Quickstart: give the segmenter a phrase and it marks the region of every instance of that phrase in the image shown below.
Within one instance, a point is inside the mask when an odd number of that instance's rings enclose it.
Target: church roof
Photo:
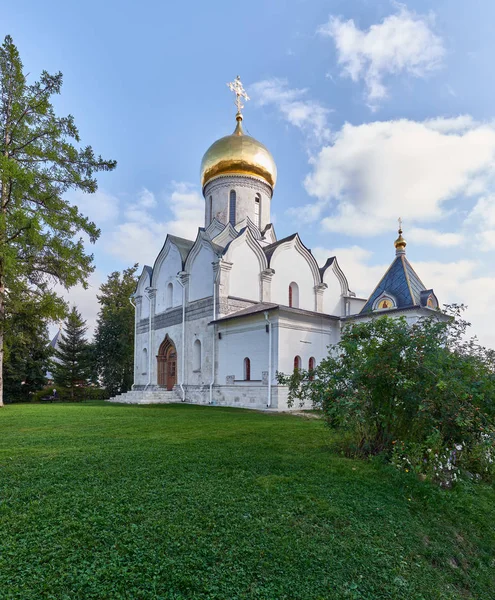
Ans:
[[[270,264],[270,260],[273,254],[277,247],[285,242],[286,242],[293,239],[297,236],[297,233],[295,233],[275,242],[264,247],[263,246],[263,250],[267,258],[268,264]]]
[[[305,316],[316,316],[326,318],[333,320],[339,320],[339,317],[338,317],[324,313],[301,309],[273,303],[262,302],[219,318],[209,324],[218,323],[233,319],[247,316],[277,309],[296,315]]]
[[[360,314],[372,311],[376,302],[381,295],[388,294],[392,296],[396,302],[396,308],[403,308],[422,305],[423,295],[422,293],[428,291],[420,279],[407,259],[404,253],[399,253],[396,257],[362,309]]]
[[[168,237],[172,243],[176,246],[179,251],[182,260],[182,264],[184,265],[188,254],[195,242],[190,240],[169,234]]]
[[[59,341],[59,338],[61,334],[61,330],[59,329],[53,338],[50,343],[50,346],[55,349],[56,349]]]

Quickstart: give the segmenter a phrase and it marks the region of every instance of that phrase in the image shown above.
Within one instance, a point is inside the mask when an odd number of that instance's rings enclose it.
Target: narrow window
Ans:
[[[173,283],[169,282],[167,286],[166,295],[166,308],[169,308],[173,306]]]
[[[210,194],[208,201],[207,221],[207,225],[209,225],[211,223],[212,219],[212,197]]]
[[[294,372],[299,371],[301,367],[301,357],[299,356],[295,356],[294,361]]]
[[[261,212],[260,209],[261,201],[261,197],[259,193],[257,193],[255,199],[255,204],[254,211],[255,223],[258,228],[261,229],[261,221],[260,216]]]
[[[311,357],[309,360],[308,366],[309,374],[309,378],[311,381],[314,380],[314,373],[313,373],[315,366],[315,361],[314,357]]]
[[[196,339],[193,345],[193,371],[200,371],[201,369],[201,343],[199,339]]]
[[[230,191],[229,213],[229,221],[232,226],[235,226],[236,222],[236,192],[233,190]]]
[[[244,360],[244,380],[249,381],[251,380],[250,363],[250,359],[246,357]]]
[[[143,348],[142,353],[142,373],[143,375],[147,373],[148,367],[148,353],[146,348]]]
[[[297,283],[293,282],[289,285],[289,307],[299,308],[299,289]]]

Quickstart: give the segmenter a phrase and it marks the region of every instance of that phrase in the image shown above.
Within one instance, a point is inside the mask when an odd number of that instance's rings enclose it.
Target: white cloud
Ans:
[[[159,204],[156,200],[155,195],[144,187],[135,204],[128,205],[124,213],[125,221],[117,226],[115,230],[110,234],[107,249],[113,254],[129,262],[138,262],[142,265],[153,263],[168,233],[194,240],[197,234],[198,226],[204,222],[204,201],[196,186],[182,182],[173,182],[171,192],[166,196],[164,204],[171,213],[171,219],[165,220],[156,215],[156,208]]]
[[[445,51],[441,38],[432,31],[433,19],[432,15],[418,15],[399,4],[397,14],[386,17],[381,23],[372,25],[367,31],[358,28],[353,20],[343,21],[340,17],[330,16],[327,23],[318,28],[318,33],[333,38],[337,50],[338,62],[341,66],[343,75],[349,77],[355,82],[364,80],[367,91],[367,100],[373,108],[388,95],[384,80],[385,76],[405,73],[420,77],[440,67]]]
[[[138,204],[143,208],[152,208],[156,207],[157,203],[155,196],[152,192],[147,189],[144,186],[138,196]]]
[[[407,230],[407,240],[419,244],[446,248],[449,247],[453,247],[461,245],[464,241],[464,236],[459,233],[442,232],[434,229],[420,228],[415,227]]]
[[[493,183],[495,171],[495,125],[475,122],[469,115],[451,119],[438,118],[420,122],[405,120],[376,122],[355,126],[347,123],[333,137],[332,143],[325,145],[311,161],[312,171],[305,179],[305,186],[308,193],[316,198],[316,202],[302,209],[304,218],[322,219],[323,229],[354,235],[374,235],[394,227],[397,219],[400,215],[408,225],[439,220],[454,207],[448,203],[454,199],[473,197],[487,191]],[[443,237],[442,245],[453,244],[455,238]],[[331,206],[331,214],[323,214]]]
[[[288,82],[284,79],[273,78],[255,83],[250,87],[250,93],[259,106],[273,105],[277,108],[285,120],[320,142],[329,139],[330,133],[328,126],[328,115],[331,111],[316,101],[307,98],[308,90],[302,89],[288,88]]]
[[[54,286],[54,290],[67,301],[69,305],[69,310],[73,305],[77,308],[86,322],[88,329],[86,335],[88,341],[92,339],[99,310],[99,305],[97,297],[100,286],[103,282],[103,275],[97,270],[89,276],[87,283],[88,287],[85,290],[81,284],[67,290],[59,285]],[[58,329],[58,324],[53,323],[50,328],[50,335],[53,337]]]
[[[328,257],[336,256],[339,265],[346,276],[351,290],[355,292],[357,296],[367,298],[376,286],[388,267],[388,264],[376,265],[370,265],[369,262],[373,255],[371,251],[355,245],[354,246],[329,249],[318,247],[311,250],[321,267]]]
[[[67,198],[70,203],[77,206],[83,215],[95,222],[97,226],[111,222],[116,220],[119,215],[120,203],[117,197],[103,190],[98,190],[92,194],[87,194],[80,191],[73,191],[68,193]]]

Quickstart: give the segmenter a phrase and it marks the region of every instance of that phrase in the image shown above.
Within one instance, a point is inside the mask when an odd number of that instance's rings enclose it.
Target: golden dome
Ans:
[[[273,157],[266,147],[254,138],[244,134],[241,122],[243,117],[239,112],[236,117],[237,123],[235,130],[232,134],[224,137],[213,143],[203,156],[201,167],[201,183],[203,188],[211,180],[221,175],[233,174],[253,176],[263,180],[274,189],[276,183],[277,169]]]
[[[399,235],[397,239],[395,240],[394,245],[396,249],[396,252],[405,252],[405,249],[407,244],[406,240],[402,237],[402,228],[400,227],[398,231]]]

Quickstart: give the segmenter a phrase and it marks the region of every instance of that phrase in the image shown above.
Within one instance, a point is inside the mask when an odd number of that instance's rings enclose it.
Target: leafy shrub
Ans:
[[[462,306],[455,305],[434,317],[422,318],[412,325],[404,318],[380,317],[367,322],[350,324],[343,331],[340,343],[330,348],[328,357],[312,372],[298,370],[289,376],[278,374],[279,383],[289,385],[289,402],[310,400],[323,411],[328,425],[346,431],[346,449],[349,454],[365,456],[384,453],[397,467],[417,472],[448,486],[462,473],[489,479],[495,478],[495,353],[479,345],[475,339],[465,340],[465,333],[469,324],[461,319]]]
[[[69,402],[73,401],[78,402],[86,400],[105,400],[109,398],[109,394],[105,388],[87,387],[76,387],[74,390],[74,399],[72,397],[70,388],[53,385],[52,386],[48,386],[32,394],[31,399],[34,402],[40,402],[45,398],[53,396],[53,391],[55,388],[57,392],[56,401],[65,402]]]

